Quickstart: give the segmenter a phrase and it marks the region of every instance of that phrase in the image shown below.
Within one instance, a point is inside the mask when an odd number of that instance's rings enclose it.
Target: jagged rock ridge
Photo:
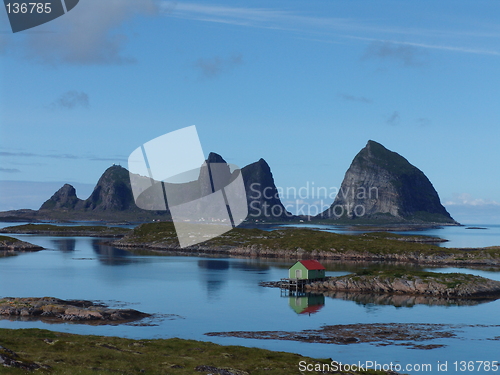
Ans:
[[[91,195],[85,200],[79,199],[73,186],[66,184],[41,206],[39,212],[50,216],[51,213],[68,213],[76,217],[85,213],[84,217],[92,216],[96,218],[108,214],[118,215],[122,213],[145,215],[169,215],[168,206],[166,211],[150,211],[141,209],[135,204],[128,170],[118,165],[113,165],[106,170],[100,178]],[[282,205],[269,165],[261,158],[260,160],[241,169],[242,176],[245,184],[249,214],[248,220],[269,219],[281,220],[293,217]],[[209,177],[208,167],[205,163],[201,168],[198,180],[175,186],[171,184],[165,184],[167,191],[174,192],[177,204],[210,194],[213,189],[217,190],[228,184],[235,175],[222,157],[212,151],[205,162],[212,164],[212,174],[217,173],[217,179]],[[155,190],[148,195],[147,192],[143,198],[148,199],[157,199]]]
[[[410,163],[402,156],[387,149],[377,142],[370,140],[367,144],[355,157],[346,173],[340,189],[331,207],[317,217],[338,220],[339,219],[351,219],[408,222],[432,222],[457,224],[442,205],[435,189],[424,173]]]

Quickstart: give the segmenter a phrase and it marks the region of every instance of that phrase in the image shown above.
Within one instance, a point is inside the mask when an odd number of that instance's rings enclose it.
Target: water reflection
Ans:
[[[207,289],[208,298],[213,299],[218,297],[221,290],[227,281],[228,277],[227,272],[230,267],[230,262],[226,260],[220,260],[202,259],[197,262],[199,269],[203,272],[200,272],[200,279],[205,285]]]
[[[203,269],[214,270],[228,270],[230,266],[230,265],[229,261],[225,260],[199,260],[198,263],[198,267]]]
[[[234,262],[231,264],[231,268],[236,269],[240,271],[250,272],[254,273],[257,271],[258,274],[266,274],[268,273],[270,269],[269,265],[265,265],[260,263],[244,262]]]
[[[116,266],[131,264],[140,262],[140,258],[132,257],[130,253],[125,250],[119,249],[115,247],[108,245],[102,243],[102,240],[98,239],[92,239],[91,242],[93,251],[98,255],[98,259],[102,264]]]
[[[66,238],[62,239],[53,239],[52,242],[57,250],[64,252],[71,252],[75,251],[76,244],[76,240],[73,238]]]
[[[428,296],[406,295],[376,294],[337,292],[326,292],[324,295],[331,298],[346,300],[355,302],[360,305],[368,306],[371,305],[391,305],[397,307],[412,307],[416,305],[441,306],[472,306],[493,301],[495,299],[487,298],[480,298],[471,299]]]
[[[289,293],[289,306],[298,314],[305,314],[309,315],[317,313],[325,304],[325,297],[323,294],[303,293]]]

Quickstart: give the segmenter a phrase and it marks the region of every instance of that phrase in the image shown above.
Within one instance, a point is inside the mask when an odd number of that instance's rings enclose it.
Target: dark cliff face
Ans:
[[[121,211],[129,209],[138,209],[135,204],[131,188],[129,174],[128,170],[118,165],[114,165],[106,170],[101,177],[98,182],[89,198],[80,204],[76,209],[104,211]]]
[[[52,197],[42,204],[39,210],[50,210],[54,209],[59,210],[72,210],[82,201],[77,197],[75,188],[72,185],[66,184],[58,190]]]
[[[85,212],[92,211],[113,211],[140,210],[135,204],[130,184],[129,173],[126,169],[120,166],[114,165],[105,171],[99,180],[89,198],[82,200],[77,198],[75,189],[70,185],[66,184],[41,206],[40,210]]]
[[[392,221],[405,221],[426,222],[455,223],[440,201],[438,194],[431,183],[422,171],[412,165],[402,156],[387,149],[377,142],[370,141],[355,157],[346,173],[339,192],[330,208],[318,216],[322,218],[341,219],[376,219]]]
[[[169,211],[149,211],[138,208],[134,201],[128,169],[115,165],[106,170],[99,180],[89,198],[85,200],[78,199],[74,188],[68,184],[62,188],[51,198],[43,204],[41,208],[45,213],[66,211],[73,212],[75,216],[88,215],[97,218],[107,213],[119,215],[121,213],[141,214],[168,214]],[[256,219],[283,220],[293,216],[286,211],[280,200],[269,165],[261,158],[260,160],[241,169],[246,192],[249,216],[248,220]],[[173,206],[205,196],[224,187],[232,181],[238,175],[236,171],[231,172],[230,168],[224,159],[216,153],[210,153],[206,161],[210,166],[210,172],[206,163],[201,167],[198,179],[184,184],[164,184],[170,198],[169,202]],[[154,190],[150,195],[145,194],[145,198],[163,199],[164,196],[156,197],[158,191]]]
[[[257,218],[267,218],[281,220],[294,216],[286,210],[281,201],[278,193],[270,167],[263,158],[258,161],[248,165],[241,169],[246,191],[249,215],[247,216],[251,220]]]

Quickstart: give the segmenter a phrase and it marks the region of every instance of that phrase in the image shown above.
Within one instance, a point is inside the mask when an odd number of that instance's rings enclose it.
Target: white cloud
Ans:
[[[40,63],[55,65],[63,63],[81,65],[104,64],[123,64],[135,62],[134,57],[123,56],[123,50],[128,39],[127,35],[118,33],[118,28],[125,22],[138,15],[152,15],[159,14],[158,3],[154,0],[86,0],[80,2],[73,10],[51,22],[37,27],[28,32],[11,35],[3,34],[0,40],[0,52],[5,51],[14,53],[18,56],[32,59]],[[0,20],[0,28],[5,29],[10,29],[7,18],[3,16]]]
[[[479,198],[473,198],[470,194],[466,193],[459,193],[461,194],[456,194],[449,200],[445,201],[444,205],[447,206],[500,206],[500,205],[497,201]]]

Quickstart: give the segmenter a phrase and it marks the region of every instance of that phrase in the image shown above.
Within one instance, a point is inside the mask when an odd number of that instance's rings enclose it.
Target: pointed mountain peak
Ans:
[[[77,197],[75,188],[69,184],[64,184],[51,198],[44,202],[40,208],[41,210],[50,209],[73,209],[80,200]]]
[[[222,156],[216,153],[212,152],[211,151],[206,160],[207,163],[227,163],[222,157]]]
[[[379,143],[370,140],[367,144],[355,157],[346,173],[339,192],[332,206],[319,216],[335,219],[362,219],[399,222],[409,221],[422,222],[456,223],[440,202],[438,194],[431,183],[421,170],[410,164],[408,160],[397,153],[389,150]]]
[[[242,168],[242,174],[247,194],[247,201],[249,209],[249,221],[266,219],[267,220],[289,220],[294,216],[286,210],[281,201],[278,190],[275,184],[272,172],[267,162],[262,158],[257,161]]]

